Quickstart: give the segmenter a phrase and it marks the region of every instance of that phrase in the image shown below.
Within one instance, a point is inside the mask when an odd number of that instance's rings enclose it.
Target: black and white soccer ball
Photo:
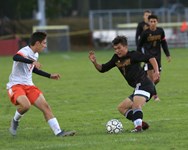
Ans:
[[[123,128],[123,126],[121,122],[119,120],[115,119],[113,119],[109,120],[106,124],[106,127],[107,133],[118,133],[122,132]]]

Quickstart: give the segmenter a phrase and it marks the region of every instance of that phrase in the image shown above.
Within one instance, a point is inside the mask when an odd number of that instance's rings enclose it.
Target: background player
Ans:
[[[157,27],[158,19],[159,18],[155,15],[150,15],[148,18],[149,24],[149,28],[143,32],[142,33],[140,37],[140,38],[137,49],[138,51],[142,51],[142,47],[144,48],[145,54],[149,54],[156,58],[159,67],[159,71],[161,71],[161,45],[162,47],[164,52],[167,58],[167,61],[170,62],[171,60],[170,54],[167,43],[165,37],[165,33],[163,29],[164,28]],[[146,63],[144,68],[145,68],[150,79],[156,84],[160,81],[160,79],[156,80],[153,79],[154,70],[151,64],[150,63]],[[153,98],[159,100],[158,96],[157,95]]]
[[[149,28],[148,17],[149,16],[152,14],[150,10],[145,10],[143,14],[143,21],[139,22],[136,29],[136,33],[135,38],[136,44],[138,47],[138,43],[140,36],[142,32]]]

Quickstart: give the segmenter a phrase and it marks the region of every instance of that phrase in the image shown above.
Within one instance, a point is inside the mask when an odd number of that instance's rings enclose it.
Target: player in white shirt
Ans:
[[[34,85],[32,81],[32,71],[34,67],[35,66],[31,63],[32,64],[22,63],[18,61],[14,61],[13,63],[12,72],[9,78],[9,83],[7,84],[7,88],[9,89],[14,85],[19,84],[30,85]],[[39,55],[37,54],[39,53],[34,53],[30,47],[28,46],[27,46],[23,48],[16,53],[24,57],[25,58],[35,61],[37,61]]]
[[[54,116],[50,107],[44,97],[42,92],[33,84],[32,77],[32,73],[35,73],[42,76],[57,80],[60,79],[60,75],[55,73],[56,74],[50,74],[41,70],[40,71],[41,64],[37,61],[39,56],[38,52],[39,53],[42,52],[47,46],[46,40],[47,36],[47,34],[43,32],[36,32],[31,35],[30,41],[30,45],[23,48],[19,50],[13,58],[14,62],[13,63],[12,71],[9,77],[9,81],[7,85],[8,94],[12,103],[17,106],[17,109],[13,118],[11,122],[11,126],[9,130],[12,135],[16,135],[17,130],[19,122],[22,116],[30,109],[31,105],[33,105],[43,112],[45,118],[52,130],[56,136],[73,136],[75,133],[75,131],[62,131],[57,120]]]

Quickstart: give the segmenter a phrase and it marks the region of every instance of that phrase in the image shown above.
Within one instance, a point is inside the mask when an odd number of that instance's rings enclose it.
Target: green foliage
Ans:
[[[187,102],[188,80],[187,76],[188,72],[188,67],[185,63],[188,53],[186,49],[171,50],[172,56],[172,62],[168,64],[164,56],[162,59],[163,65],[163,69],[161,77],[161,81],[157,86],[158,91],[161,101],[156,103],[152,100],[143,107],[144,116],[144,120],[150,124],[151,128],[147,131],[138,134],[130,133],[130,131],[133,127],[133,124],[120,115],[117,110],[116,106],[134,90],[129,87],[117,69],[112,69],[110,72],[103,74],[97,72],[88,58],[88,52],[83,52],[75,53],[71,52],[54,54],[41,54],[39,61],[43,64],[42,69],[49,72],[59,72],[63,77],[58,81],[51,80],[33,74],[34,82],[43,92],[55,115],[58,119],[61,126],[66,130],[76,130],[78,134],[74,137],[58,138],[54,136],[46,122],[44,121],[42,113],[38,111],[35,107],[32,107],[26,115],[21,120],[17,136],[11,137],[8,131],[9,125],[15,111],[15,107],[9,101],[5,87],[12,65],[12,57],[0,57],[0,68],[1,72],[0,77],[0,136],[0,149],[7,150],[19,149],[20,150],[58,150],[62,149],[67,150],[112,150],[116,149],[141,150],[183,150],[187,149],[188,132],[186,127],[188,123],[188,117],[187,112],[188,106]],[[106,122],[113,118],[117,118],[123,123],[124,131],[122,134],[112,135],[106,133],[105,128]],[[97,60],[100,62],[106,62],[112,55],[113,51],[96,51]]]
[[[46,9],[47,17],[50,18],[55,18],[53,17],[57,18],[70,15],[72,10],[71,7],[72,9],[73,4],[72,0],[46,0]]]
[[[26,2],[25,0],[17,0],[19,1],[11,0],[6,0],[1,3],[0,8],[1,9],[0,16],[1,17],[7,16],[8,18],[19,19],[32,19],[33,17],[33,13],[37,13],[38,11],[38,0],[30,0]],[[73,3],[74,5],[73,0],[46,0],[46,9],[45,7],[46,13],[46,17],[49,18],[59,18],[57,17],[67,16],[71,14]]]
[[[19,1],[15,1],[11,2],[16,4],[12,5],[16,7],[15,8],[13,7],[15,10],[15,18],[18,19],[32,18],[33,16],[33,12],[36,11],[37,11],[37,0],[30,0],[26,2],[24,1],[26,0],[20,0]]]
[[[5,0],[1,2],[0,9],[1,10],[0,15],[1,15],[0,17],[5,17],[5,16],[12,19],[12,18],[15,19],[19,19],[32,18],[33,13],[34,12],[32,11],[37,9],[37,0],[30,0],[26,2],[25,0],[17,0],[19,1],[11,0]]]

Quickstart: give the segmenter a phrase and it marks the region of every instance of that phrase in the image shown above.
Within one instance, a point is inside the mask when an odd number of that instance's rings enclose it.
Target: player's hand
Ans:
[[[167,56],[167,61],[170,62],[171,61],[171,57],[169,56]]]
[[[56,74],[51,74],[50,78],[52,79],[59,80],[60,79],[60,75],[55,73]]]
[[[94,51],[90,51],[89,54],[89,58],[92,63],[96,62],[96,59]]]
[[[35,68],[40,69],[41,68],[41,64],[39,62],[35,61],[31,64],[33,64]]]
[[[154,82],[158,81],[159,79],[160,81],[160,74],[157,70],[157,72],[154,72],[153,77]]]

